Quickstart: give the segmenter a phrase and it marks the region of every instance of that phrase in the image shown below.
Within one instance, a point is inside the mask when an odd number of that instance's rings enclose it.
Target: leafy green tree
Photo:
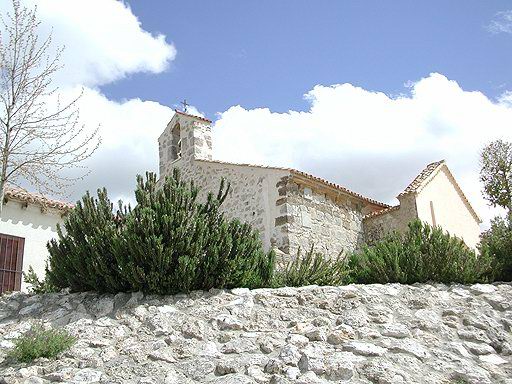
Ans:
[[[209,192],[204,203],[197,202],[199,190],[193,183],[183,182],[176,170],[171,177],[167,177],[159,188],[154,174],[147,173],[146,178],[138,177],[135,195],[137,204],[133,209],[124,206],[120,202],[117,212],[113,214],[113,205],[108,198],[106,190],[98,190],[98,199],[86,194],[64,223],[65,231],[58,230],[58,240],[52,240],[48,246],[50,256],[47,277],[52,285],[60,288],[69,287],[74,291],[93,290],[103,292],[140,291],[162,294],[170,294],[200,289],[244,287],[254,288],[269,285],[273,274],[274,252],[264,253],[259,234],[248,225],[236,220],[228,220],[220,209],[230,188],[223,181],[216,196]]]
[[[498,217],[494,218],[491,222],[491,227],[481,235],[480,252],[481,254],[494,259],[495,280],[500,281],[512,281],[512,224],[510,214],[506,218]]]
[[[484,147],[481,153],[481,161],[480,179],[484,187],[484,196],[494,208],[498,206],[506,209],[509,215],[512,211],[512,143],[501,140],[497,140],[490,143]]]
[[[484,187],[484,196],[493,207],[503,207],[506,211],[506,218],[497,217],[492,220],[490,229],[486,231],[482,234],[480,247],[480,253],[494,259],[494,267],[497,280],[512,281],[512,143],[501,140],[496,140],[484,147],[481,153],[481,164],[480,179]]]

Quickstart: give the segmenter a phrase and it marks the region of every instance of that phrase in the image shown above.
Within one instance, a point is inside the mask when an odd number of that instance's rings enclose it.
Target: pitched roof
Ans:
[[[362,195],[337,184],[330,182],[326,180],[312,175],[302,171],[297,170],[292,168],[269,166],[265,166],[252,164],[242,163],[235,163],[213,160],[196,159],[195,161],[210,163],[224,164],[268,169],[280,170],[289,172],[293,175],[308,179],[313,182],[321,185],[326,186],[352,196],[376,206],[381,207],[388,208],[389,205],[370,198],[366,197]]]
[[[398,210],[400,209],[400,205],[395,205],[397,206],[392,206],[384,209],[372,212],[368,214],[363,217],[363,220],[379,216],[385,214],[389,212]]]
[[[428,164],[414,180],[397,196],[398,198],[411,193],[419,193],[434,177],[440,170],[444,168],[448,177],[459,195],[472,215],[478,223],[483,222],[472,206],[446,164],[445,160],[441,160],[439,161]]]
[[[74,208],[74,205],[71,203],[50,199],[40,194],[32,193],[20,188],[12,188],[8,187],[5,192],[4,199],[8,200],[12,200],[28,204],[33,204],[41,206],[43,208],[50,208],[58,210],[64,213]]]
[[[353,196],[369,203],[376,206],[388,208],[389,205],[370,198],[364,196],[360,194],[350,190],[340,185],[330,182],[329,181],[295,169],[288,169],[293,174],[304,177],[315,182],[332,188]]]
[[[186,113],[177,109],[175,109],[175,113],[179,115],[188,116],[186,117],[191,117],[210,123],[212,123],[212,121],[204,117],[199,116]]]
[[[434,174],[441,166],[445,164],[445,160],[439,160],[441,161],[434,162],[427,165],[405,189],[405,190],[401,192],[398,196],[399,197],[407,194],[416,192],[420,190],[423,186],[428,181],[430,176]]]

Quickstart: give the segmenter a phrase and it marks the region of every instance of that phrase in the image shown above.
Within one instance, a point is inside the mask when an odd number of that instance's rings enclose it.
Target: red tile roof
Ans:
[[[179,110],[175,109],[175,113],[181,115],[189,117],[191,117],[210,123],[212,123],[212,121],[206,118],[199,116],[189,114]]]
[[[198,159],[194,161],[197,161],[209,163],[214,163],[231,165],[251,167],[270,169],[280,170],[289,172],[294,175],[302,177],[322,185],[327,186],[340,191],[376,206],[381,207],[388,208],[389,205],[364,196],[358,193],[352,191],[344,187],[326,180],[301,171],[291,168],[270,166],[266,166],[243,163],[234,163],[215,160],[210,160]]]
[[[429,178],[438,168],[445,164],[445,160],[439,160],[441,161],[434,162],[427,165],[405,189],[405,190],[398,195],[399,197],[407,194],[416,192]]]
[[[4,199],[8,200],[12,200],[24,203],[38,205],[44,208],[50,208],[58,210],[62,212],[67,212],[73,208],[75,208],[73,204],[56,200],[50,199],[42,195],[34,193],[30,193],[24,189],[18,188],[7,188],[5,192]]]
[[[318,183],[328,186],[355,197],[365,201],[371,204],[376,206],[388,208],[389,205],[370,198],[364,196],[360,194],[350,190],[340,185],[330,182],[329,181],[295,169],[288,169],[293,174],[301,176]]]
[[[400,193],[397,197],[400,197],[412,193],[416,193],[420,191],[433,177],[438,172],[444,167],[447,175],[450,180],[461,198],[469,210],[472,215],[478,223],[481,223],[482,221],[472,206],[446,164],[445,160],[442,160],[428,164],[414,180],[408,185],[404,191]]]
[[[398,206],[393,206],[377,211],[370,213],[364,216],[363,219],[367,219],[379,216],[385,214],[389,212],[398,210],[400,209],[400,205],[396,205]]]

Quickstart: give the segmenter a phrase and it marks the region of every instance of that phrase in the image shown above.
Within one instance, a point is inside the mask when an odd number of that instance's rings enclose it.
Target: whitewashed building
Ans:
[[[50,239],[56,237],[56,225],[63,222],[63,216],[72,208],[71,204],[49,199],[37,194],[33,194],[21,189],[7,189],[5,194],[3,210],[0,219],[0,292],[26,289],[21,272],[27,272],[31,265],[39,277],[44,277],[46,260],[48,256],[46,244]]]
[[[418,219],[433,226],[440,226],[446,231],[462,239],[469,247],[476,248],[480,238],[480,226],[481,220],[452,174],[444,160],[428,164],[422,171],[397,197],[399,204],[368,215],[364,219],[366,240],[370,242],[379,238],[393,230],[404,231],[411,220]]]
[[[227,215],[249,223],[259,231],[266,249],[273,248],[292,256],[298,248],[305,249],[313,245],[318,249],[332,255],[345,251],[353,251],[365,241],[374,240],[393,230],[403,231],[411,220],[418,218],[434,225],[439,225],[452,234],[461,238],[471,247],[475,247],[478,241],[480,220],[446,165],[444,161],[429,164],[418,176],[398,197],[400,205],[392,206],[361,195],[342,186],[294,169],[222,162],[212,159],[211,121],[202,117],[195,116],[177,111],[159,138],[159,165],[161,178],[171,174],[174,168],[180,169],[183,177],[193,181],[205,191],[216,192],[222,176],[230,182],[231,188],[223,208]]]

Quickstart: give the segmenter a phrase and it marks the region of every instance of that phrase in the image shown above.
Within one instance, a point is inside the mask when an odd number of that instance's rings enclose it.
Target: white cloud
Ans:
[[[135,174],[143,174],[147,171],[158,171],[158,148],[157,139],[173,115],[173,110],[156,102],[133,99],[118,103],[108,99],[98,91],[87,89],[82,97],[80,113],[84,122],[90,127],[96,127],[100,124],[100,132],[103,140],[101,146],[87,164],[92,171],[91,175],[74,186],[74,197],[79,198],[86,189],[95,192],[97,188],[105,186],[114,200],[122,197],[125,201],[127,196],[133,196],[132,192],[135,187]],[[69,94],[76,94],[77,90],[69,90]]]
[[[329,179],[368,195],[387,202],[395,202],[394,198],[428,162],[445,159],[478,211],[486,220],[493,215],[482,198],[478,178],[478,166],[479,152],[484,143],[499,137],[512,140],[512,110],[510,94],[506,94],[496,103],[481,93],[464,91],[457,83],[439,74],[432,74],[403,90],[408,94],[392,98],[383,93],[370,91],[348,84],[328,86],[317,85],[303,97],[310,102],[310,110],[303,112],[272,113],[268,108],[247,110],[238,105],[220,114],[214,129],[214,151],[217,158],[228,161],[239,161],[295,167]]]
[[[507,11],[497,12],[495,19],[491,21],[491,23],[487,27],[488,30],[493,33],[512,33],[512,9]]]
[[[61,62],[64,66],[55,79],[60,88],[59,93],[64,100],[72,100],[83,88],[84,94],[79,102],[81,122],[91,131],[99,126],[103,144],[87,163],[92,173],[82,181],[78,182],[70,192],[73,199],[78,199],[86,189],[94,190],[105,185],[113,198],[132,195],[135,184],[135,175],[149,170],[158,171],[158,153],[157,138],[172,116],[173,110],[156,102],[133,99],[121,102],[111,101],[98,90],[100,85],[121,79],[132,73],[142,72],[159,73],[167,69],[176,54],[175,46],[167,42],[165,36],[152,34],[145,30],[137,18],[124,2],[113,0],[22,0],[22,4],[30,8],[37,4],[37,14],[41,24],[39,32],[42,39],[52,32],[54,46],[66,46]],[[0,0],[0,13],[11,12],[11,0]]]
[[[65,46],[63,58],[64,67],[58,74],[59,83],[65,85],[76,85],[95,86],[108,83],[122,78],[131,73],[144,71],[158,73],[166,69],[169,63],[176,56],[176,48],[171,44],[167,43],[164,35],[153,35],[143,29],[139,21],[127,5],[122,2],[113,0],[43,0],[26,0],[22,2],[29,7],[37,6],[39,18],[42,22],[42,31],[45,35],[52,30],[54,45]],[[3,0],[2,8],[9,4],[9,0]]]
[[[229,161],[238,161],[296,167],[329,179],[373,197],[390,203],[427,162],[445,158],[478,211],[487,219],[492,215],[481,195],[478,179],[478,155],[482,145],[498,136],[512,141],[512,93],[504,93],[498,101],[492,101],[480,92],[466,92],[456,83],[439,74],[433,74],[416,82],[407,81],[402,95],[395,97],[346,84],[328,86],[317,85],[303,97],[311,104],[309,110],[274,113],[265,108],[247,110],[240,106],[234,106],[221,113],[214,127],[214,150],[216,158]],[[75,186],[73,197],[77,198],[87,189],[107,186],[113,197],[132,196],[136,173],[158,169],[157,138],[173,114],[172,109],[155,102],[136,99],[119,102],[111,101],[98,90],[99,85],[114,81],[136,72],[160,73],[166,69],[176,54],[176,49],[164,37],[146,32],[126,4],[112,0],[93,0],[89,1],[25,0],[26,4],[38,4],[43,30],[48,31],[53,26],[55,43],[67,45],[63,59],[65,67],[58,80],[64,96],[77,95],[79,86],[85,86],[81,107],[81,119],[91,130],[101,124],[102,146],[89,162],[93,173]],[[9,7],[9,0],[0,0],[0,12]],[[197,109],[190,107],[190,113],[200,113]]]

